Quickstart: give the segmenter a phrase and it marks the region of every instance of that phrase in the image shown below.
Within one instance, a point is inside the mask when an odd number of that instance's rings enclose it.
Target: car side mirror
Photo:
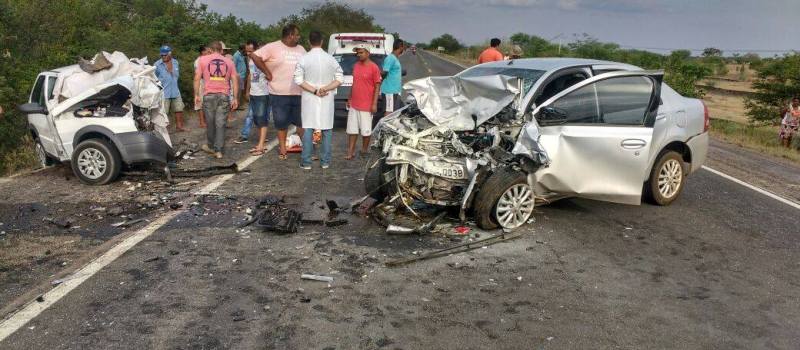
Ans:
[[[539,112],[536,119],[541,126],[561,125],[567,123],[567,114],[565,110],[559,108],[553,107],[543,107]]]
[[[27,115],[28,114],[47,114],[47,108],[37,103],[27,103],[18,106],[18,110],[22,113]]]
[[[402,71],[402,76],[406,76],[407,74],[407,72],[404,68]]]

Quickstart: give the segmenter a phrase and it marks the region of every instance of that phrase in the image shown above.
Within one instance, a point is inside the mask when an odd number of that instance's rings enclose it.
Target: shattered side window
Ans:
[[[458,76],[465,77],[474,77],[496,75],[505,75],[523,79],[523,83],[524,93],[527,94],[539,78],[541,78],[546,71],[529,69],[519,68],[493,67],[476,67],[463,72]]]

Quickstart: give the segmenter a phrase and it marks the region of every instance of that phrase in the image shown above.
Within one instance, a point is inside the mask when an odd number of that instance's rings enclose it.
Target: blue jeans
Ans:
[[[245,120],[243,126],[241,130],[241,137],[244,139],[249,139],[249,137],[251,130],[253,126],[253,108],[252,103],[250,103]]]
[[[332,146],[332,128],[327,130],[322,130],[322,137],[320,151],[321,165],[330,165],[332,154],[331,156]],[[311,165],[311,159],[314,147],[313,146],[313,134],[314,130],[306,128],[303,137],[302,144],[303,144],[301,156],[301,165]]]

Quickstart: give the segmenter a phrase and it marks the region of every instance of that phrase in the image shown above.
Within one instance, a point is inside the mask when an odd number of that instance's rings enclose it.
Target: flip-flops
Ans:
[[[254,148],[249,151],[250,154],[254,156],[259,156],[264,154],[265,152],[265,150],[261,149],[256,149]]]

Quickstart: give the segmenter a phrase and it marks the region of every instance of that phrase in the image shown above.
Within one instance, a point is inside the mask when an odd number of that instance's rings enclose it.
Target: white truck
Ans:
[[[335,119],[340,120],[346,120],[347,116],[346,102],[349,97],[353,81],[353,69],[354,65],[357,61],[357,57],[353,51],[356,45],[361,44],[367,44],[370,48],[370,59],[381,68],[386,55],[391,54],[395,39],[393,35],[381,33],[336,33],[331,35],[328,44],[328,53],[334,56],[341,66],[344,73],[344,83],[339,87],[335,97]],[[383,116],[385,105],[379,102],[376,116]],[[375,118],[376,121],[380,118]]]
[[[50,165],[56,162],[68,162],[76,176],[84,183],[91,185],[102,185],[113,181],[118,175],[123,165],[147,162],[166,164],[173,151],[166,127],[168,120],[163,107],[162,88],[154,73],[154,67],[136,59],[130,60],[121,52],[105,53],[100,54],[111,66],[96,72],[86,72],[76,65],[41,72],[36,79],[28,103],[19,106],[19,110],[27,116],[30,133],[35,143],[36,153],[42,166]]]

